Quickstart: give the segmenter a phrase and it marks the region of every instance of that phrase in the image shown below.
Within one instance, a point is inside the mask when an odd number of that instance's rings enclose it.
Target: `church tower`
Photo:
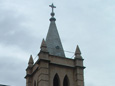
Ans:
[[[50,24],[46,39],[46,40],[43,39],[41,44],[40,51],[38,55],[38,59],[35,63],[32,56],[33,55],[31,55],[29,60],[27,69],[26,70],[26,77],[25,75],[26,81],[26,86],[84,86],[84,71],[83,60],[84,60],[81,55],[81,50],[80,52],[79,46],[77,46],[75,51],[75,55],[74,59],[66,58],[60,38],[58,32],[55,22],[57,20],[54,17],[55,13],[54,12],[54,8],[56,8],[53,4],[49,6],[53,9],[52,10],[50,21]]]

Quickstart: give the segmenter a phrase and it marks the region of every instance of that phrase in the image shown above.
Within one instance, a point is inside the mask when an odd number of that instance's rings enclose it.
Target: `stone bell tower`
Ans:
[[[49,6],[52,8],[51,18],[50,19],[50,24],[46,39],[46,40],[43,39],[41,44],[40,51],[38,55],[38,60],[34,63],[32,55],[31,55],[29,60],[27,69],[26,70],[26,77],[25,75],[26,81],[26,86],[84,86],[84,70],[83,61],[84,59],[82,58],[80,50],[78,46],[77,47],[75,52],[75,56],[74,59],[66,58],[64,52],[63,47],[61,43],[61,42],[57,29],[55,22],[57,20],[54,17],[55,14],[53,10],[53,9],[57,7],[55,7],[53,4]]]

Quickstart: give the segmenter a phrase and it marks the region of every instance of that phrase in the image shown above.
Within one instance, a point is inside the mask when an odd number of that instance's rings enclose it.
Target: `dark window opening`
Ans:
[[[59,78],[57,74],[56,74],[53,80],[53,86],[59,86],[59,85],[60,81],[59,83]]]
[[[63,84],[63,86],[69,86],[69,81],[67,75],[64,77]]]

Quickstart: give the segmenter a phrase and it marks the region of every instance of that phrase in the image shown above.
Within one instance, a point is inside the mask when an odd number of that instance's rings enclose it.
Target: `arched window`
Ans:
[[[67,74],[64,78],[63,82],[63,86],[69,86],[69,80],[67,76]]]
[[[34,81],[34,86],[36,86],[36,81]]]
[[[53,82],[53,86],[60,86],[60,83],[58,74],[57,73],[54,77]]]

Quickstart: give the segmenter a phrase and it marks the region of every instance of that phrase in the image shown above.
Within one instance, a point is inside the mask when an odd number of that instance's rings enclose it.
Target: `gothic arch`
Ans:
[[[63,82],[63,86],[69,86],[69,80],[67,74],[64,78]]]
[[[53,86],[60,86],[60,82],[58,74],[55,74],[53,81]]]

